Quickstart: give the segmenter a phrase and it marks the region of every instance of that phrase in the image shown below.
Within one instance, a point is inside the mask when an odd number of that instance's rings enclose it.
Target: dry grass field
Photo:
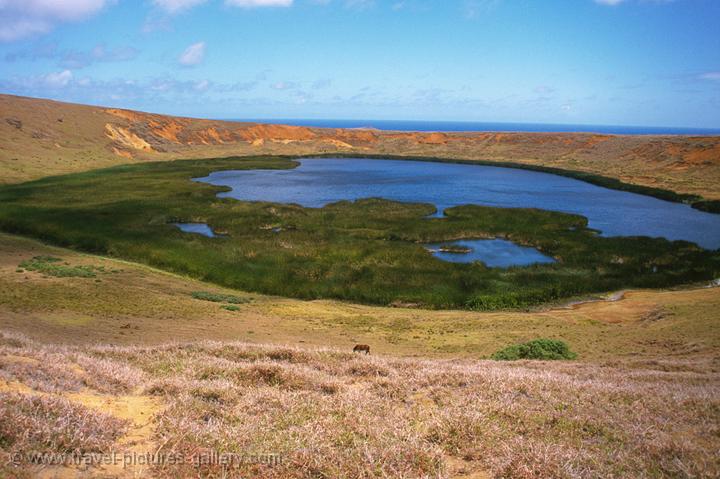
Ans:
[[[21,464],[33,452],[54,465],[5,465],[0,472],[13,477],[256,477],[260,478],[375,477],[397,478],[568,477],[716,477],[720,473],[719,378],[717,358],[617,361],[610,363],[507,363],[477,360],[427,360],[358,355],[346,351],[253,345],[240,342],[197,342],[159,346],[48,346],[5,332],[0,338],[0,429],[5,455]],[[151,453],[166,463],[79,467],[49,454],[110,455],[113,451],[120,455]],[[222,465],[205,458],[214,451],[235,455],[235,463]]]

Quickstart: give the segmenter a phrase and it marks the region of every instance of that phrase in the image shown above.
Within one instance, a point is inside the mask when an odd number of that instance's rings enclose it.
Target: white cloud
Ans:
[[[319,79],[314,82],[313,81],[312,88],[316,90],[323,89],[330,87],[332,84],[332,80],[328,78],[322,78],[324,79]]]
[[[67,86],[70,81],[72,80],[73,76],[72,72],[69,70],[65,70],[60,72],[51,73],[45,76],[44,81],[45,85],[51,88],[61,88]]]
[[[89,51],[71,50],[60,53],[60,57],[58,63],[61,67],[73,69],[78,69],[87,67],[95,63],[104,62],[117,62],[130,61],[137,57],[139,51],[133,47],[125,46],[121,46],[110,48],[103,44],[99,44]]]
[[[154,4],[169,13],[177,13],[191,8],[206,2],[206,0],[153,0]]]
[[[217,83],[207,80],[180,80],[168,77],[146,79],[141,81],[124,79],[100,80],[87,76],[78,77],[69,71],[59,71],[48,75],[34,76],[23,76],[6,79],[0,78],[0,91],[18,95],[48,97],[70,101],[86,103],[91,99],[96,103],[112,103],[119,98],[130,101],[145,100],[151,103],[166,102],[173,104],[195,101],[200,98],[225,100],[239,97],[246,98],[248,93],[257,87],[257,82]]]
[[[196,6],[206,3],[209,0],[152,0],[154,5],[167,13],[174,14],[188,10]],[[225,5],[245,8],[262,7],[287,7],[293,5],[293,0],[225,0]]]
[[[80,20],[98,12],[108,3],[106,0],[64,0],[60,1],[56,0],[0,0],[0,9],[3,11],[14,11],[25,15],[48,18],[52,18],[65,21]]]
[[[501,4],[501,0],[464,0],[461,8],[466,19],[473,19],[492,11]]]
[[[627,3],[628,0],[594,0],[596,4],[611,6],[615,6],[619,5],[623,3]],[[640,2],[644,3],[665,4],[672,3],[676,0],[640,0]]]
[[[554,88],[547,85],[538,85],[534,90],[535,93],[548,95],[554,93],[555,89]]]
[[[189,46],[180,56],[178,60],[181,65],[188,66],[194,66],[200,64],[204,59],[206,48],[206,42],[199,42]]]
[[[296,88],[298,86],[295,82],[283,81],[279,81],[279,82],[272,84],[271,87],[272,88],[276,90],[287,90]]]
[[[375,0],[345,0],[345,7],[360,10],[366,9],[371,7],[375,5]]]
[[[699,79],[703,80],[720,81],[720,71],[715,71],[717,72],[709,72],[699,75]]]
[[[0,41],[12,41],[37,34],[48,33],[56,23],[78,21],[88,18],[96,13],[114,0],[0,0]]]
[[[288,7],[293,4],[293,0],[225,0],[225,4],[229,6],[233,6],[245,8],[260,7]]]
[[[64,69],[77,70],[99,62],[120,62],[133,60],[139,54],[139,50],[129,46],[123,46],[109,47],[101,43],[89,50],[70,49],[61,50],[57,43],[51,42],[37,45],[7,53],[4,57],[5,62],[14,62],[19,60],[28,61],[51,60],[56,62],[58,66]]]
[[[48,22],[40,20],[25,19],[7,20],[4,15],[0,15],[2,26],[0,26],[0,41],[10,41],[37,34],[47,33],[51,29],[51,25]]]

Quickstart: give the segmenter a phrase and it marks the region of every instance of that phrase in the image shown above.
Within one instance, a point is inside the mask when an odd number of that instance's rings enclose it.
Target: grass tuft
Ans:
[[[72,277],[91,278],[95,277],[98,272],[104,272],[104,268],[90,265],[71,266],[66,264],[58,264],[63,260],[55,257],[41,255],[43,256],[34,256],[32,259],[23,261],[19,264],[18,272],[21,272],[21,267],[29,271],[33,271],[56,277]]]

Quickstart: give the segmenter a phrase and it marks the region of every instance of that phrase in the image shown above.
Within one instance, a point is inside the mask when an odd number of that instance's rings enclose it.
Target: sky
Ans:
[[[216,118],[298,118],[432,120],[662,126],[720,128],[720,0],[0,0],[0,92],[179,115]]]

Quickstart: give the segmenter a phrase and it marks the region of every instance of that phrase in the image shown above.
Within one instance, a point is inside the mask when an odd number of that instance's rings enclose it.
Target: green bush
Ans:
[[[545,339],[536,339],[528,342],[514,345],[505,348],[493,354],[491,358],[495,360],[510,360],[508,361],[523,359],[548,360],[569,360],[574,359],[578,356],[569,349],[568,345],[564,342],[559,340]]]
[[[222,294],[200,291],[191,292],[191,296],[196,299],[214,302],[223,302],[233,304],[241,304],[248,303],[250,299],[239,297],[234,295]]]
[[[224,305],[220,308],[230,311],[238,311],[241,309],[237,306],[233,305]]]

